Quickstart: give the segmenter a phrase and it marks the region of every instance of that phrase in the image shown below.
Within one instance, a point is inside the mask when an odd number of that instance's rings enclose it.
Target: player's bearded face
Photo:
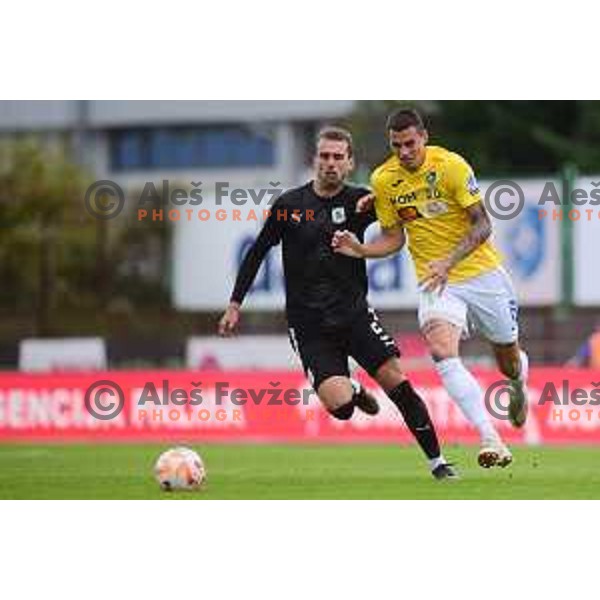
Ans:
[[[336,188],[347,178],[353,167],[353,160],[348,151],[348,144],[344,141],[337,141],[322,139],[318,143],[314,163],[316,177],[322,187],[327,188]]]
[[[412,126],[401,131],[389,130],[389,141],[391,150],[398,158],[403,166],[410,170],[416,170],[422,165],[425,159],[426,147],[428,136],[425,130],[418,130],[416,127]]]

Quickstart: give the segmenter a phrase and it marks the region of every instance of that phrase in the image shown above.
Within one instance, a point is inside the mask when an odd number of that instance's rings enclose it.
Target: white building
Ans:
[[[149,180],[175,179],[182,182],[201,180],[205,182],[226,180],[250,186],[272,181],[294,184],[304,176],[316,129],[320,125],[347,115],[353,109],[354,101],[0,101],[0,137],[20,137],[33,133],[50,142],[69,144],[80,161],[92,167],[98,179],[112,179],[125,187]]]

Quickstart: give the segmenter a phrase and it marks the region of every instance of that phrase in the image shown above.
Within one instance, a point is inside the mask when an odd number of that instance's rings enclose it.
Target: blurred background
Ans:
[[[516,180],[526,192],[526,207],[517,220],[496,222],[496,235],[519,292],[524,343],[536,364],[589,364],[600,359],[600,342],[594,348],[594,332],[600,328],[600,286],[596,262],[600,252],[600,217],[596,206],[591,220],[567,218],[571,191],[579,186],[591,190],[600,179],[600,101],[0,101],[0,365],[3,370],[39,370],[163,368],[285,368],[293,359],[287,346],[279,249],[268,256],[244,308],[241,338],[232,343],[214,339],[218,317],[226,305],[240,259],[260,227],[260,220],[247,219],[249,209],[267,208],[268,193],[260,206],[232,204],[230,191],[288,188],[308,180],[316,132],[324,124],[346,125],[355,137],[357,167],[353,181],[366,184],[370,170],[387,157],[384,123],[388,112],[399,106],[416,106],[426,117],[433,143],[461,153],[472,165],[483,185],[500,178]],[[380,309],[385,324],[398,338],[412,369],[430,367],[417,329],[414,278],[405,256],[370,264],[371,302]],[[115,181],[125,194],[124,210],[112,219],[96,219],[85,206],[85,191],[95,180]],[[554,182],[563,202],[564,218],[539,218],[537,200],[547,181]],[[174,189],[201,190],[202,205],[176,206],[165,197]],[[478,340],[467,342],[465,352],[471,362],[489,364],[487,348]],[[151,181],[159,197],[140,205],[140,195]],[[229,195],[218,205],[218,185],[225,181]],[[180,220],[168,216],[171,208],[180,208]],[[227,211],[223,221],[215,218],[218,207]],[[232,209],[240,209],[242,220],[234,222]],[[201,221],[198,210],[208,210],[211,217]],[[139,208],[146,208],[150,217],[140,218]],[[193,209],[191,219],[184,218],[186,208]]]

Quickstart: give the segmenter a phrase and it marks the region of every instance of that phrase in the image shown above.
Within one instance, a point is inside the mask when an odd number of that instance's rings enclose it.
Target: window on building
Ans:
[[[143,132],[139,131],[122,131],[111,139],[111,162],[114,170],[127,170],[143,168],[147,159],[146,142]]]
[[[259,128],[244,126],[225,125],[221,126],[177,128],[152,128],[132,130],[119,130],[111,133],[111,157],[112,169],[118,171],[138,169],[176,168],[192,168],[196,167],[215,168],[272,166],[275,160],[275,150],[274,133],[271,128]]]

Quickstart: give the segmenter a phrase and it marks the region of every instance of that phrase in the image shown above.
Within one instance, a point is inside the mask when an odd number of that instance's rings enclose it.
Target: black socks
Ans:
[[[354,408],[357,404],[357,399],[362,391],[362,387],[358,387],[358,391],[353,384],[354,393],[353,391],[352,399],[346,404],[332,411],[329,411],[332,416],[339,420],[349,420],[353,416]]]
[[[436,432],[425,403],[412,387],[407,379],[387,394],[402,415],[407,426],[428,458],[433,459],[437,458],[442,454]],[[333,417],[343,421],[348,420],[353,416],[355,405],[355,394],[347,404],[329,412]]]
[[[425,403],[412,387],[409,381],[407,379],[387,394],[401,413],[407,426],[428,458],[433,459],[439,457],[441,452],[436,432]]]
[[[354,411],[355,403],[353,398],[351,401],[344,405],[330,412],[332,416],[339,420],[349,420],[352,416]]]

